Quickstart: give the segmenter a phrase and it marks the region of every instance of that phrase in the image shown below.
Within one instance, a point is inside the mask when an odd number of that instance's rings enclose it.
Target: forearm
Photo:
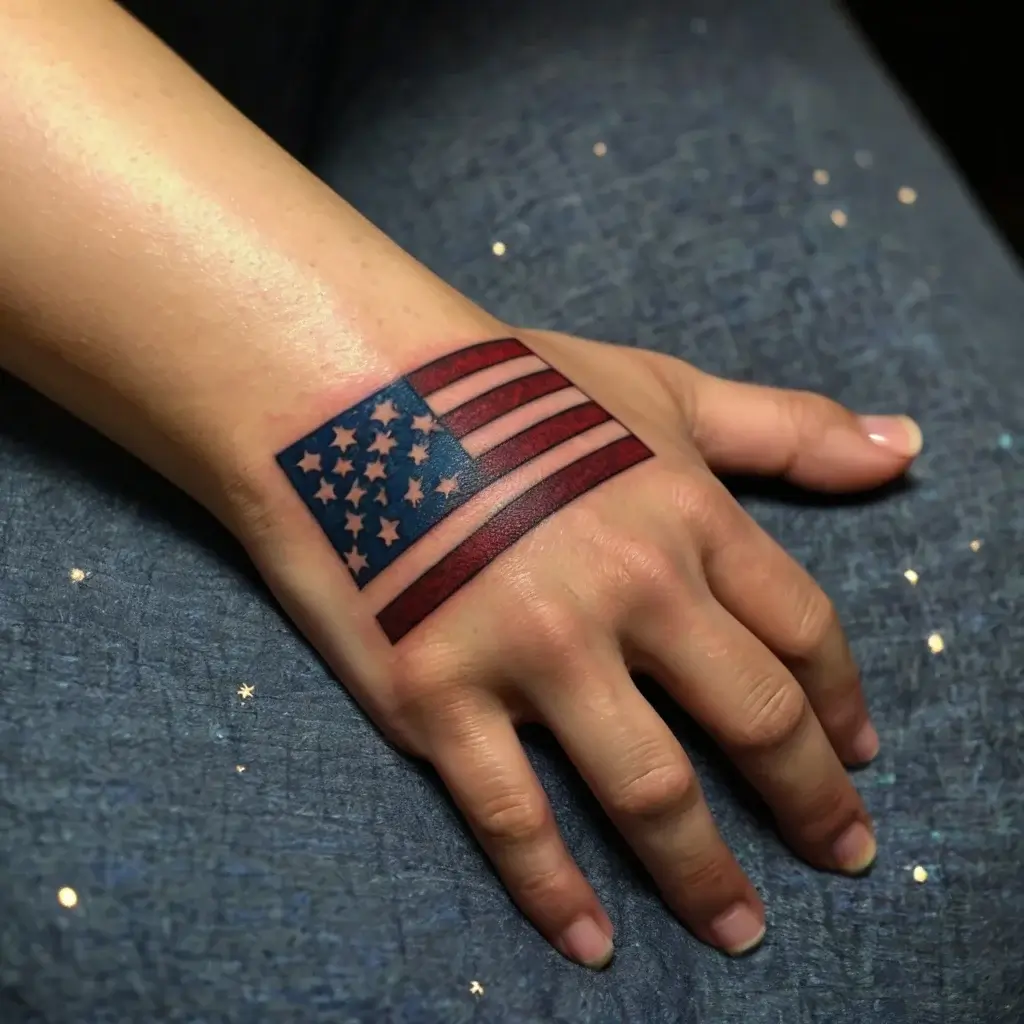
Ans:
[[[110,0],[0,0],[0,364],[67,407],[192,491],[204,489],[188,459],[227,474],[244,472],[253,452],[290,439],[279,417],[310,404],[329,412],[334,394],[359,392],[360,378],[380,375],[382,364],[404,369],[425,339],[474,340],[492,330],[488,317],[394,245],[231,107],[172,53]],[[231,424],[221,412],[231,395]]]

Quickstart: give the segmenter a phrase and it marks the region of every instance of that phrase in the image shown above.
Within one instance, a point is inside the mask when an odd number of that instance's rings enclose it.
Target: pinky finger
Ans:
[[[518,906],[552,945],[570,959],[596,970],[605,967],[613,956],[612,925],[595,894],[570,855],[560,835],[547,797],[526,757],[514,728],[505,714],[495,711],[484,720],[478,719],[459,728],[435,730],[430,758]]]

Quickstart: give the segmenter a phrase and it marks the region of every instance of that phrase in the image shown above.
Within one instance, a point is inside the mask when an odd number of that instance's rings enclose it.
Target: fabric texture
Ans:
[[[429,13],[429,1],[393,0],[385,6],[361,0],[340,3],[333,0],[215,0],[117,0],[120,4],[177,52],[233,104],[296,157],[306,160],[324,129],[329,131],[330,121],[321,115],[333,89],[344,92],[355,88],[368,72],[380,40],[413,34],[420,19]]]
[[[695,760],[722,831],[766,900],[770,929],[763,949],[734,962],[701,945],[672,917],[546,733],[523,734],[571,848],[617,924],[617,959],[596,976],[561,959],[516,911],[430,770],[390,749],[275,605],[236,545],[203,512],[142,466],[14,381],[0,384],[0,1023],[119,1024],[123,1022],[401,1024],[560,1022],[721,1024],[1018,1024],[1024,1017],[1024,967],[1017,937],[1024,914],[1023,647],[1024,291],[1019,271],[937,150],[836,10],[819,0],[596,3],[441,3],[415,44],[389,47],[361,90],[339,89],[315,169],[432,269],[510,322],[554,328],[674,353],[722,375],[822,391],[860,411],[910,411],[923,425],[927,446],[910,480],[868,497],[834,501],[743,480],[734,485],[749,510],[814,574],[837,604],[859,662],[884,749],[856,780],[877,823],[881,855],[871,875],[855,880],[816,873],[786,851],[757,803],[680,712],[649,690]],[[73,910],[57,903],[62,886],[78,893]],[[916,189],[916,203],[898,202],[900,187]]]

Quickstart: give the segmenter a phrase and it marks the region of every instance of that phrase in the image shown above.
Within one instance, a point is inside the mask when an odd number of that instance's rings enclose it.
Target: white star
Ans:
[[[355,547],[351,551],[344,555],[344,558],[347,566],[355,577],[361,571],[368,568],[368,562],[365,556],[360,553]]]
[[[392,449],[397,445],[390,432],[377,432],[373,442],[369,446],[368,451],[379,453],[382,457],[387,457]]]
[[[364,474],[367,480],[372,481],[386,479],[387,475],[384,463],[379,460],[368,463]]]
[[[450,478],[442,478],[435,490],[446,498],[448,498],[458,490],[457,475]]]
[[[412,416],[412,429],[428,435],[431,431],[437,431],[440,429],[433,418],[430,414]]]
[[[342,458],[338,458],[334,467],[333,472],[339,476],[344,476],[353,471],[353,465],[350,460]]]
[[[420,444],[413,444],[410,449],[409,458],[418,466],[429,459],[429,453],[426,445]]]
[[[355,482],[346,496],[346,500],[351,502],[354,506],[358,507],[360,501],[367,493],[364,489],[359,486],[358,482]]]
[[[325,478],[321,478],[321,482],[319,490],[314,494],[314,498],[319,500],[325,505],[331,501],[336,500],[334,485],[328,482]]]
[[[414,478],[410,478],[408,488],[403,498],[414,507],[417,507],[424,497],[420,480]]]
[[[335,436],[330,445],[338,448],[344,452],[349,447],[357,443],[355,436],[355,430],[338,427],[333,427]]]
[[[392,420],[399,418],[399,414],[392,401],[389,399],[376,405],[370,418],[380,422],[385,426]]]
[[[304,451],[303,456],[297,463],[298,468],[306,472],[318,472],[322,471],[321,460],[321,455]]]
[[[377,536],[384,542],[386,546],[390,547],[392,543],[399,540],[397,529],[398,527],[398,521],[392,521],[382,517],[380,521],[381,529]]]
[[[346,521],[345,530],[351,532],[355,538],[363,528],[363,515],[357,515],[350,512],[346,512]]]

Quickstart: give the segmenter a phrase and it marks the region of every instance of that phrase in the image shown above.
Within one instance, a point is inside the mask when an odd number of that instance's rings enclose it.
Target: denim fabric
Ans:
[[[430,12],[423,0],[391,0],[386,6],[362,0],[341,3],[331,0],[245,0],[117,0],[181,56],[248,117],[301,160],[307,158],[322,129],[330,130],[330,121],[319,116],[333,89],[352,90],[369,70],[380,39],[415,32],[420,18]]]
[[[328,181],[437,272],[508,320],[662,349],[732,377],[821,390],[861,411],[909,411],[922,422],[928,445],[910,481],[863,500],[821,501],[778,487],[736,482],[745,505],[817,577],[836,602],[861,665],[884,752],[856,779],[877,822],[881,853],[872,875],[856,880],[820,875],[793,858],[723,761],[668,702],[651,693],[695,759],[721,828],[768,903],[769,937],[753,957],[733,962],[697,943],[670,915],[548,736],[527,731],[526,743],[572,849],[617,924],[617,960],[598,976],[560,959],[517,913],[430,771],[389,748],[272,602],[237,547],[194,505],[133,460],[17,384],[0,382],[0,1022],[74,1024],[137,1022],[422,1024],[556,1022],[728,1024],[1018,1024],[1024,1017],[1024,970],[1018,935],[1024,912],[1022,644],[1024,290],[1019,272],[950,169],[836,11],[819,0],[596,3],[442,4],[426,36],[385,56],[373,81],[334,110],[332,138],[316,165]],[[55,893],[67,884],[80,895],[75,910],[60,908]],[[917,189],[916,204],[897,202],[900,186]],[[937,631],[946,649],[933,655],[925,641]],[[72,585],[72,566],[93,574]]]

